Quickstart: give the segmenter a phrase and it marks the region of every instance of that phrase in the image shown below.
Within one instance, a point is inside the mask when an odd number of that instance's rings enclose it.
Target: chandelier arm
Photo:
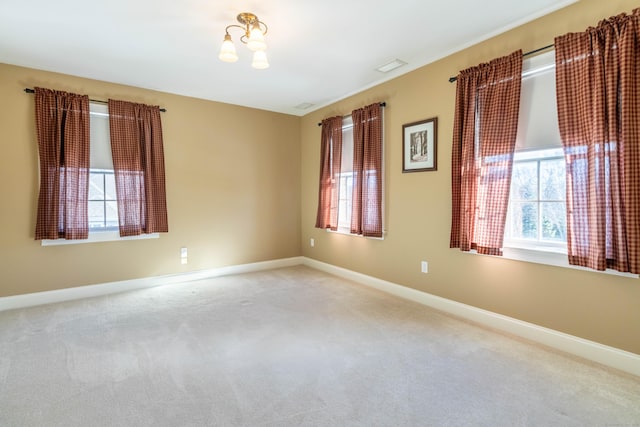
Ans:
[[[228,25],[225,29],[225,33],[228,34],[229,34],[229,29],[235,27],[242,29],[243,31],[247,31],[245,29],[245,27],[235,24],[231,24],[233,25]]]
[[[266,35],[268,31],[268,26],[263,22],[258,20],[257,22],[258,24],[262,24],[264,27],[263,35]]]

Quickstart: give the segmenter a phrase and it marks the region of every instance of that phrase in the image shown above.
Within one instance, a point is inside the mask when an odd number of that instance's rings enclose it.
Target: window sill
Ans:
[[[152,239],[159,238],[159,233],[145,234],[134,236],[120,237],[118,231],[104,231],[100,232],[90,232],[88,239],[72,240],[59,239],[53,240],[41,240],[41,246],[49,246],[66,245],[114,241],[137,240]]]
[[[531,248],[513,247],[504,247],[502,258],[540,264],[580,270],[597,273],[613,275],[636,279],[640,277],[639,275],[635,274],[619,272],[615,270],[608,269],[604,271],[599,271],[584,267],[569,265],[566,253],[560,249],[551,250],[549,249],[544,250]],[[469,253],[478,254],[475,250]]]
[[[354,237],[370,239],[375,240],[384,240],[384,236],[386,233],[386,231],[383,231],[383,237],[374,237],[366,236],[355,234],[350,233],[348,228],[338,228],[338,230],[334,231],[330,229],[326,229],[327,232],[335,234],[340,234]]]

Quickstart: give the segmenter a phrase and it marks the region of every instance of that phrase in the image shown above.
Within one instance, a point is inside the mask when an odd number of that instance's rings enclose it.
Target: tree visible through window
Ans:
[[[507,216],[506,233],[506,240],[511,241],[530,242],[546,244],[561,245],[566,243],[565,167],[562,149],[550,149],[521,153],[516,153],[513,166],[509,208]]]

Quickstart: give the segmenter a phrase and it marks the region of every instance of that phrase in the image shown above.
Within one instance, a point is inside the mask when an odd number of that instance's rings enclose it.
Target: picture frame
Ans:
[[[403,173],[427,171],[437,171],[437,117],[427,119],[403,125]]]

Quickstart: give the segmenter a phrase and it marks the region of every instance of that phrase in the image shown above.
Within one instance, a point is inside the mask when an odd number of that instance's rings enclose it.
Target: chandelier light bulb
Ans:
[[[219,59],[225,62],[235,62],[238,60],[238,56],[236,52],[235,46],[229,34],[226,34],[223,42],[221,48],[219,55]]]
[[[269,64],[267,59],[266,52],[262,50],[257,50],[259,51],[255,51],[253,56],[252,67],[258,69],[265,69],[269,67]]]
[[[247,47],[252,51],[256,51],[265,50],[267,46],[264,37],[264,35],[257,22],[255,22],[250,32],[250,34],[247,43]]]

